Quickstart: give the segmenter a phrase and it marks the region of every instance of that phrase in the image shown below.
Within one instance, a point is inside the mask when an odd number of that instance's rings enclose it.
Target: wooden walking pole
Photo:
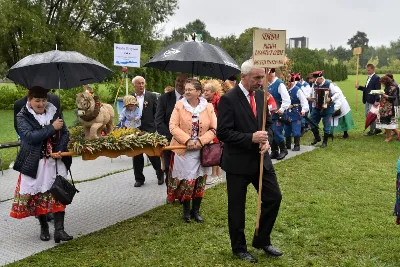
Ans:
[[[261,201],[262,189],[262,185],[264,158],[264,154],[260,154],[259,181],[258,195],[257,212],[256,228],[255,231],[257,237],[258,235],[259,225],[261,210]],[[263,112],[263,116],[262,127],[261,131],[265,131],[266,126],[266,122],[267,102],[268,80],[268,68],[265,68],[266,74],[266,76],[264,84],[264,97]]]
[[[356,85],[358,82],[359,66],[359,59],[361,52],[362,54],[362,48],[360,47],[358,47],[353,49],[353,55],[357,55],[357,59],[356,72]],[[358,88],[356,91],[356,111],[358,111]]]

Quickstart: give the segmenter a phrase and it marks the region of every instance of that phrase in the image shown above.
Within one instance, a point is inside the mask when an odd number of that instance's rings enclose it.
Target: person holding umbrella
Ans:
[[[69,133],[65,124],[61,118],[60,112],[54,105],[47,101],[48,90],[37,86],[29,89],[27,97],[28,102],[17,115],[17,129],[21,139],[21,148],[18,154],[13,168],[20,173],[11,208],[10,216],[19,219],[31,216],[38,216],[41,228],[40,235],[40,239],[44,241],[50,241],[49,226],[45,215],[52,211],[54,215],[54,224],[55,228],[54,237],[55,242],[68,241],[73,238],[64,231],[64,226],[65,206],[55,199],[49,191],[55,180],[56,176],[56,167],[59,174],[65,177],[67,173],[67,167],[62,160],[57,160],[50,157],[51,152],[59,153],[67,151],[67,145],[69,138]],[[57,158],[62,158],[59,154]]]
[[[244,233],[245,225],[245,209],[247,188],[250,183],[258,190],[259,184],[260,162],[260,152],[264,157],[261,199],[261,214],[258,235],[254,235],[252,246],[258,249],[264,250],[266,254],[277,257],[283,254],[272,245],[270,236],[278,214],[282,197],[275,172],[268,151],[270,142],[273,136],[271,116],[268,109],[266,113],[266,130],[262,132],[264,96],[263,86],[265,82],[266,74],[265,69],[255,67],[252,59],[244,62],[241,67],[241,80],[239,84],[222,96],[218,108],[218,119],[217,136],[220,141],[224,143],[224,150],[221,162],[221,167],[226,173],[228,200],[228,221],[232,252],[241,260],[252,262],[257,262],[256,258],[248,252]]]

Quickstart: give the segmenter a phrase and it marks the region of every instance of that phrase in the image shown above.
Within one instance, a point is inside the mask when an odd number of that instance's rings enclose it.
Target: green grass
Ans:
[[[384,136],[363,137],[364,114],[360,93],[358,111],[354,111],[355,93],[353,76],[347,81],[339,83],[352,107],[356,128],[350,132],[350,139],[344,140],[336,138],[332,143],[329,139],[328,148],[313,151],[274,165],[283,195],[283,199],[278,219],[272,234],[272,242],[285,253],[280,259],[274,259],[267,257],[260,251],[248,248],[259,260],[258,266],[398,266],[400,261],[400,228],[395,223],[392,214],[395,197],[396,162],[399,155],[400,142],[384,143]],[[192,223],[186,224],[180,219],[181,205],[164,205],[139,216],[48,250],[15,263],[9,266],[254,266],[235,259],[231,254],[227,223],[227,200],[225,184],[220,184],[206,191],[202,209],[205,220],[203,224]],[[256,213],[256,192],[250,186],[248,190],[246,218],[246,237],[249,245],[254,230]],[[304,145],[313,140],[310,132],[301,140]],[[365,81],[367,77],[361,76],[359,81]]]

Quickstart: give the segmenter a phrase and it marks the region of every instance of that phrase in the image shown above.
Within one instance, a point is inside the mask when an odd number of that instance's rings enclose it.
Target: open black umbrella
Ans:
[[[30,55],[22,59],[10,68],[7,77],[14,82],[23,86],[26,88],[31,88],[34,86],[39,86],[48,89],[55,89],[59,88],[63,89],[67,89],[87,84],[100,82],[112,71],[100,63],[77,52],[71,51],[63,51],[55,50],[48,52]]]
[[[156,68],[165,71],[179,72],[192,73],[192,75],[202,75],[221,79],[225,80],[231,76],[240,72],[240,69],[234,59],[220,47],[206,43],[192,41],[194,42],[181,42],[175,43],[163,49],[147,62],[144,66]]]

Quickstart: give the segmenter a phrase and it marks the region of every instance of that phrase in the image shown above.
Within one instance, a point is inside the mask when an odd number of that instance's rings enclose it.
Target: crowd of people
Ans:
[[[261,199],[261,214],[258,235],[254,235],[252,246],[272,256],[279,256],[283,254],[271,244],[270,235],[277,217],[282,197],[271,159],[281,160],[286,157],[293,144],[293,151],[300,151],[300,138],[309,128],[314,136],[311,146],[322,141],[321,148],[327,147],[329,136],[336,132],[343,132],[343,138],[349,138],[348,131],[354,127],[350,106],[338,85],[325,78],[322,71],[316,71],[308,75],[305,82],[300,73],[292,73],[289,82],[279,78],[274,68],[265,73],[265,69],[256,67],[251,58],[241,65],[240,83],[235,75],[224,81],[190,78],[185,74],[179,74],[176,78],[174,87],[168,86],[160,97],[147,89],[145,78],[136,75],[131,82],[135,90],[132,94],[124,97],[122,111],[119,115],[121,126],[136,128],[146,132],[156,132],[166,137],[172,146],[183,145],[187,148],[163,152],[162,157],[154,156],[149,159],[156,173],[159,185],[167,184],[167,204],[178,200],[182,205],[182,219],[188,223],[193,219],[200,223],[204,221],[200,211],[205,186],[223,180],[222,169],[226,174],[228,201],[228,220],[232,251],[240,259],[253,262],[258,260],[248,252],[244,233],[245,225],[245,207],[247,187],[250,183],[258,190],[260,167],[260,154],[264,156]],[[60,152],[66,151],[69,134],[62,117],[59,99],[42,87],[29,88],[27,97],[15,103],[15,128],[21,139],[21,147],[13,168],[20,173],[11,210],[11,216],[18,219],[36,215],[40,223],[40,239],[47,242],[50,238],[47,214],[53,213],[55,222],[54,242],[67,241],[73,238],[64,231],[65,206],[55,199],[49,191],[56,177],[56,171],[65,176],[71,164],[69,158],[61,157]],[[376,75],[372,64],[367,64],[367,71],[369,76],[365,86],[355,85],[357,89],[362,91],[366,116],[372,107],[379,107],[377,122],[371,124],[367,137],[376,133],[385,128],[386,142],[392,141],[394,133],[400,141],[397,119],[399,114],[399,88],[390,73],[381,78]],[[203,167],[200,160],[200,151],[204,145],[210,143],[222,143],[224,147],[220,166]],[[142,154],[132,158],[136,188],[145,185],[145,178],[143,174],[144,158]],[[266,129],[262,130],[264,90],[265,79],[268,79],[268,97],[274,101],[274,105],[267,108]],[[323,137],[321,138],[318,125],[322,119]],[[57,153],[55,158],[49,157],[52,152]],[[84,88],[90,93],[90,85]]]

